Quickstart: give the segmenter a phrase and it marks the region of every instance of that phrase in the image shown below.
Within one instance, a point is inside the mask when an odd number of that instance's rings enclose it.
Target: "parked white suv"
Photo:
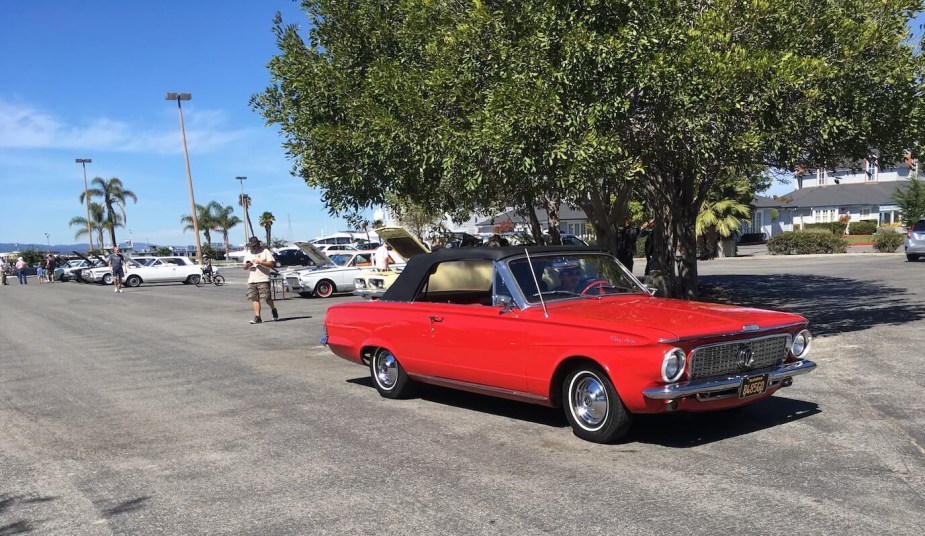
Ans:
[[[912,262],[917,261],[920,257],[925,256],[925,219],[920,219],[907,231],[904,246],[907,260]]]

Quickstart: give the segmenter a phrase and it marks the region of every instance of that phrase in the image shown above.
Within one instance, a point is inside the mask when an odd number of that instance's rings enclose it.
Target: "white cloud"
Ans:
[[[0,100],[0,149],[69,149],[168,154],[182,152],[178,122],[174,128],[156,132],[137,129],[125,122],[107,118],[96,119],[84,125],[71,125],[50,114],[26,105],[19,105]],[[225,114],[219,111],[184,111],[184,117],[188,148],[191,153],[208,153],[227,146],[231,143],[255,134],[247,129],[225,129],[226,119]]]

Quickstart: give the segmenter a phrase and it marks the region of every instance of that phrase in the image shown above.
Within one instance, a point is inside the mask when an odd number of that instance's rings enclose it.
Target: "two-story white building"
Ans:
[[[894,192],[906,185],[910,177],[918,174],[918,161],[911,159],[882,169],[875,159],[864,160],[861,169],[818,170],[799,173],[795,176],[796,190],[782,196],[770,197],[757,196],[752,204],[753,209],[752,222],[741,231],[751,233],[764,232],[769,238],[784,231],[800,230],[804,224],[836,222],[847,214],[852,222],[867,220],[875,221],[880,225],[898,225],[900,221],[900,210],[893,199]]]

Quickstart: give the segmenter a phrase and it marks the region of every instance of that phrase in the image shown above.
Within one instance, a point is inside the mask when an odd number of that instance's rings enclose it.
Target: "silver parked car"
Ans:
[[[925,218],[918,220],[907,232],[904,242],[905,253],[909,261],[917,261],[920,257],[925,256]]]

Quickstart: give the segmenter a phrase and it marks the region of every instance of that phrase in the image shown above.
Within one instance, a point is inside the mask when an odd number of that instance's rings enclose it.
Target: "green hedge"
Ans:
[[[813,223],[803,224],[803,231],[806,232],[818,232],[816,233],[827,232],[836,235],[842,235],[844,231],[844,225],[838,222],[828,222],[826,223]]]
[[[784,232],[771,238],[767,243],[768,253],[776,255],[807,254],[817,254],[846,253],[848,245],[847,241],[831,234],[815,232]]]
[[[881,229],[873,235],[873,246],[876,251],[883,253],[890,253],[895,252],[904,241],[904,235],[891,229]]]
[[[854,235],[872,235],[877,231],[878,225],[878,220],[861,220],[863,221],[851,222],[849,225],[849,234]]]

